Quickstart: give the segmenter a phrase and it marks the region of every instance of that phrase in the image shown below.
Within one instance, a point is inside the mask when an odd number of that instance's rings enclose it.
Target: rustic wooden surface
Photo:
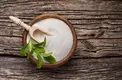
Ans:
[[[120,0],[54,0],[56,1],[50,0],[44,0],[46,1],[40,0],[41,1],[35,0],[0,0],[0,80],[122,80],[122,26],[122,1]],[[76,30],[78,38],[78,46],[74,56],[72,58],[69,62],[62,66],[54,69],[45,69],[37,70],[35,66],[28,61],[27,61],[25,57],[23,58],[19,56],[20,49],[22,46],[22,35],[24,30],[20,27],[16,25],[10,20],[9,20],[8,16],[12,15],[16,16],[20,18],[25,22],[28,23],[35,17],[39,15],[46,13],[55,13],[65,17],[66,18],[72,23]]]

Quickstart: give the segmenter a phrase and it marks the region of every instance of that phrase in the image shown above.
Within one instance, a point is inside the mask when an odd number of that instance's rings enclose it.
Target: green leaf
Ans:
[[[30,46],[28,47],[30,52],[31,52],[32,48],[33,47],[31,37],[28,44]]]
[[[32,55],[34,51],[32,48],[31,52],[28,53],[27,59],[31,59],[33,55]]]
[[[39,53],[35,53],[37,54],[37,68],[39,69],[43,66],[43,62],[40,54]]]
[[[48,52],[50,53],[41,53],[43,57],[46,57],[51,56],[52,52]]]
[[[33,44],[37,44],[38,42],[34,40],[34,39],[30,37],[31,41]]]
[[[29,51],[28,48],[28,44],[27,44],[22,48],[21,49],[20,54],[21,56],[25,56],[25,54]]]
[[[47,57],[44,57],[44,60],[48,61],[50,63],[55,63],[56,61],[56,59],[51,55]]]
[[[37,44],[37,42],[34,42],[32,38],[31,37],[29,41],[21,50],[21,54],[19,55],[24,56],[25,56],[26,53],[28,53],[28,54],[27,58],[30,59],[33,57],[35,57],[37,60],[36,65],[37,63],[37,69],[38,67],[40,69],[43,65],[43,59],[48,62],[51,63],[55,63],[56,61],[56,59],[52,56],[52,52],[46,53],[45,52],[44,46],[46,45],[46,37],[45,37],[43,42]]]
[[[42,47],[39,47],[35,48],[34,52],[39,53],[44,53],[45,51],[46,50]]]
[[[46,36],[44,39],[43,48],[46,44]]]
[[[35,47],[43,47],[43,43],[45,42],[41,42],[37,44],[34,44]]]
[[[44,41],[34,45],[36,47],[44,47],[46,44],[46,38],[45,36]]]

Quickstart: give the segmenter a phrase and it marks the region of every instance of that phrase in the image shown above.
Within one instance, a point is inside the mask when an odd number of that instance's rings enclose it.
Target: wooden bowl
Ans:
[[[61,60],[56,62],[57,63],[52,64],[48,63],[44,63],[44,66],[42,67],[47,68],[52,68],[60,66],[68,61],[74,53],[75,50],[77,45],[77,38],[76,33],[74,28],[70,22],[64,18],[56,14],[45,14],[38,16],[33,20],[30,22],[31,27],[34,23],[36,23],[41,20],[43,20],[49,18],[55,18],[61,20],[65,23],[67,24],[71,31],[73,38],[73,44],[71,48],[71,49],[66,57]],[[23,40],[23,44],[26,44],[26,40],[28,32],[26,30],[24,31]],[[35,63],[36,60],[35,59],[31,59],[33,60],[31,61]]]

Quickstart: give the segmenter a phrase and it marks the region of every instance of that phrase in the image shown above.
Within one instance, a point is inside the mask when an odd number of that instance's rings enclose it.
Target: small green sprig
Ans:
[[[31,59],[33,57],[37,59],[36,65],[37,63],[37,68],[40,69],[43,65],[44,61],[43,60],[47,61],[47,62],[51,63],[51,64],[56,62],[56,59],[52,56],[52,52],[49,52],[47,53],[44,47],[45,47],[46,43],[46,37],[45,37],[43,42],[37,43],[36,43],[30,38],[29,42],[26,44],[25,45],[22,49],[21,47],[21,51],[20,54],[21,56],[25,56],[27,53],[27,59]]]

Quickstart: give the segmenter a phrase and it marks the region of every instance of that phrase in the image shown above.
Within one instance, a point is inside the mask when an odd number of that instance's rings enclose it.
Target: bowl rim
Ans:
[[[73,44],[71,49],[66,57],[63,57],[65,58],[61,60],[56,62],[57,63],[52,64],[48,63],[44,63],[43,68],[52,68],[60,66],[67,62],[71,57],[74,53],[76,49],[77,45],[77,37],[76,32],[74,28],[70,22],[68,20],[61,16],[57,14],[43,14],[41,15],[40,15],[33,19],[29,24],[31,26],[35,23],[36,23],[41,20],[49,18],[54,18],[59,19],[66,23],[70,29],[72,33],[73,39]],[[24,30],[23,37],[23,44],[25,45],[26,44],[26,40],[28,32],[27,30]],[[32,62],[34,62],[36,61],[32,59]]]

